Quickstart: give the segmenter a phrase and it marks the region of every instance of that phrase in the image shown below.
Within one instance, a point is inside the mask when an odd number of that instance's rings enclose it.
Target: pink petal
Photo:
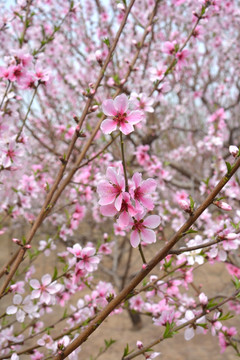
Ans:
[[[135,130],[134,129],[134,128],[131,124],[127,123],[123,123],[121,124],[120,125],[120,130],[121,130],[123,134],[127,135]]]
[[[140,199],[141,202],[143,206],[149,210],[153,210],[154,206],[153,200],[147,197],[143,196]]]
[[[155,191],[157,184],[155,180],[153,179],[148,179],[144,181],[143,182],[141,186],[141,191],[148,193],[148,194],[154,191]]]
[[[6,314],[11,315],[16,313],[18,309],[16,306],[12,305],[8,307],[6,311]]]
[[[144,242],[149,243],[155,243],[156,241],[156,235],[154,231],[152,230],[146,229],[142,229],[141,233],[141,237]]]
[[[160,218],[158,215],[151,215],[149,216],[144,220],[143,225],[149,228],[153,229],[159,226],[160,224],[161,219]]]
[[[117,115],[117,111],[114,105],[114,101],[111,99],[107,99],[109,100],[105,100],[102,105],[102,109],[105,115],[110,116],[115,116]]]
[[[49,285],[52,281],[52,279],[51,275],[47,274],[44,275],[44,277],[43,275],[41,280],[43,285],[45,286]]]
[[[140,241],[140,237],[139,234],[137,230],[133,230],[131,234],[130,241],[131,245],[133,245],[131,246],[135,248],[139,245]]]
[[[137,172],[133,175],[132,179],[136,188],[139,187],[142,181],[142,174],[141,174]]]
[[[104,134],[109,134],[113,131],[116,130],[117,126],[117,124],[114,120],[110,119],[107,119],[103,121],[101,125],[101,130],[102,130]]]
[[[13,301],[14,305],[20,305],[22,301],[22,296],[18,294],[14,295]]]
[[[24,311],[20,309],[19,309],[17,313],[16,312],[16,317],[17,321],[21,323],[24,322],[25,316],[26,315]]]
[[[120,94],[122,95],[117,96],[114,101],[114,105],[117,110],[120,114],[124,114],[127,111],[128,107],[128,97],[124,94]]]
[[[34,299],[39,298],[41,294],[41,290],[33,290],[31,293],[31,299]]]
[[[54,283],[49,286],[47,288],[48,293],[52,295],[53,294],[57,293],[58,292],[62,289],[62,285],[57,283]]]
[[[40,287],[40,282],[38,280],[34,279],[33,279],[31,280],[30,281],[30,286],[34,289],[39,289]]]
[[[107,178],[111,183],[116,185],[117,183],[118,185],[118,176],[115,169],[116,168],[110,167],[108,168],[107,169],[106,176]]]
[[[122,202],[122,192],[119,196],[118,195],[114,204],[116,209],[119,211],[121,210]]]
[[[130,219],[130,218],[129,214],[125,211],[123,211],[120,215],[118,220],[118,224],[122,227],[124,227],[128,226]]]
[[[114,205],[112,204],[108,204],[110,205],[101,206],[100,209],[101,214],[105,216],[112,216],[116,215],[117,211]]]
[[[185,331],[184,336],[185,340],[189,341],[190,340],[194,337],[194,332],[193,328],[187,328]]]
[[[50,304],[51,300],[51,295],[49,293],[45,292],[43,292],[40,298],[40,302],[42,303],[46,303],[47,305]]]
[[[143,118],[143,112],[139,110],[138,110],[130,112],[127,116],[126,119],[127,122],[133,125],[139,123]]]

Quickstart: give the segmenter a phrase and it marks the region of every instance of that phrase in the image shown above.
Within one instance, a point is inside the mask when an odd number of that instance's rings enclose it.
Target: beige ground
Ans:
[[[87,360],[94,359],[99,350],[104,344],[104,339],[108,340],[111,338],[117,341],[108,351],[99,358],[103,360],[121,360],[124,348],[128,342],[130,350],[136,350],[136,340],[142,340],[145,346],[154,339],[157,339],[160,335],[159,328],[152,325],[151,319],[143,317],[143,321],[144,325],[142,329],[137,331],[132,331],[132,326],[127,313],[123,313],[117,316],[110,316],[95,332],[82,347],[82,351],[79,355],[79,360]],[[161,359],[172,360],[232,360],[237,358],[233,350],[229,349],[223,354],[219,353],[218,339],[210,334],[200,336],[196,336],[193,340],[186,342],[183,337],[183,331],[172,339],[168,339],[154,348],[155,351],[161,352]],[[218,293],[226,295],[230,295],[233,289],[229,281],[230,277],[226,272],[223,265],[217,264],[213,266],[208,265],[198,269],[195,276],[195,286],[203,285],[202,290],[210,297]],[[36,264],[39,277],[44,273],[48,272],[52,274],[56,259],[52,258],[41,257],[41,261]],[[17,246],[8,241],[4,236],[1,242],[0,265],[4,264],[6,257]],[[235,318],[231,323],[240,328],[238,323],[239,319]],[[5,305],[10,301],[8,296],[2,300]],[[21,356],[20,360],[28,360],[30,356]],[[58,316],[63,313],[62,307],[58,312]],[[33,345],[37,342],[35,340],[26,345]],[[145,359],[141,356],[136,359]],[[16,234],[11,234],[8,239],[13,236]],[[62,251],[60,244],[59,251]],[[106,277],[105,281],[110,281]],[[0,313],[2,314],[2,308]]]

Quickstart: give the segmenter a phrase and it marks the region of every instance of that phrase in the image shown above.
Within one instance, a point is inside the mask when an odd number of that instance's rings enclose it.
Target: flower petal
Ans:
[[[131,234],[130,240],[131,246],[135,248],[139,245],[140,241],[140,237],[138,232],[137,230],[133,230]]]
[[[149,216],[144,220],[143,225],[149,228],[153,229],[159,226],[160,222],[160,217],[157,215],[151,215]]]
[[[127,98],[126,94],[122,94],[118,96],[117,96],[114,101],[114,105],[117,110],[120,114],[124,114],[127,111],[128,107],[128,96]]]
[[[116,209],[119,211],[121,210],[122,202],[122,193],[120,193],[118,197],[117,195],[117,197],[114,204]]]
[[[6,309],[6,314],[11,315],[16,313],[18,309],[16,306],[12,305],[10,306]]]
[[[100,207],[100,211],[102,215],[107,216],[112,216],[116,215],[117,211],[114,205],[112,204],[108,204],[110,205],[105,205]]]
[[[34,290],[35,288],[35,290],[40,288],[40,283],[37,279],[33,279],[31,280],[30,281],[30,285]]]
[[[49,285],[52,281],[52,278],[50,274],[46,274],[42,276],[41,280],[43,285],[45,286]]]
[[[105,100],[102,104],[102,109],[105,115],[110,116],[115,116],[117,115],[117,111],[114,105],[114,101],[112,99],[109,99]]]
[[[132,132],[134,131],[134,127],[131,124],[127,123],[121,123],[119,127],[123,134],[127,135]]]
[[[120,215],[118,221],[118,225],[119,223],[120,227],[124,227],[128,226],[130,219],[130,218],[129,214],[125,211],[123,211]]]
[[[143,241],[147,243],[155,243],[156,241],[156,235],[154,231],[152,230],[147,229],[143,229],[141,232],[141,236]]]
[[[190,340],[194,337],[194,332],[193,328],[189,328],[189,327],[185,330],[184,335],[185,340],[189,341]]]
[[[142,111],[138,110],[134,111],[133,111],[129,113],[126,117],[126,121],[131,124],[133,125],[138,123],[143,119],[143,115],[144,116]]]
[[[102,130],[104,134],[109,134],[113,131],[116,130],[117,126],[117,125],[116,121],[115,121],[111,119],[107,119],[103,121],[101,125],[101,130]]]
[[[142,174],[137,172],[133,175],[132,179],[136,188],[139,187],[142,181]]]

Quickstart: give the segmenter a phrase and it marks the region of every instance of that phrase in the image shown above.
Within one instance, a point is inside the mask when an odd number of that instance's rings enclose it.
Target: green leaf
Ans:
[[[58,273],[57,267],[55,265],[54,269],[54,273],[52,277],[52,281],[55,281],[57,277]]]
[[[236,290],[240,289],[240,283],[239,279],[235,276],[234,275],[234,280],[232,280],[233,283],[236,289]]]
[[[192,228],[188,230],[184,233],[184,235],[192,233],[198,233],[198,231],[194,230]]]
[[[164,339],[173,337],[173,336],[176,332],[172,330],[175,325],[175,323],[173,322],[171,323],[167,322],[166,324],[166,328],[164,333],[163,335]]]
[[[133,350],[129,351],[129,346],[128,343],[124,349],[124,352],[123,357],[124,357],[133,352]]]
[[[103,41],[103,43],[107,45],[108,48],[110,48],[110,43],[109,38],[105,38]]]
[[[232,168],[231,164],[229,162],[225,162],[227,169],[227,173],[229,174],[231,172]]]
[[[230,314],[232,313],[228,312],[226,315],[222,315],[217,319],[220,321],[227,320],[233,318],[234,316]]]
[[[67,318],[68,314],[67,316],[67,308],[65,308],[63,316],[63,319]]]
[[[194,210],[194,204],[195,206],[194,201],[191,195],[189,197],[190,201],[190,205],[192,213]]]
[[[113,344],[117,341],[110,338],[110,340],[105,340],[107,339],[104,340],[105,344],[105,346],[107,349]]]

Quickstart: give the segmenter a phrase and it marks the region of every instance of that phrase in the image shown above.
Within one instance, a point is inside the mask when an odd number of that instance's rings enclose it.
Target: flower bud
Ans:
[[[215,201],[214,204],[215,205],[219,208],[226,211],[231,211],[232,209],[232,207],[228,204],[225,202],[219,201]]]
[[[230,147],[229,145],[229,150],[230,154],[234,157],[238,157],[237,156],[239,152],[239,150],[237,146],[231,145]]]
[[[186,200],[182,199],[181,198],[178,202],[179,205],[181,209],[188,213],[192,211],[191,210],[190,202]]]

